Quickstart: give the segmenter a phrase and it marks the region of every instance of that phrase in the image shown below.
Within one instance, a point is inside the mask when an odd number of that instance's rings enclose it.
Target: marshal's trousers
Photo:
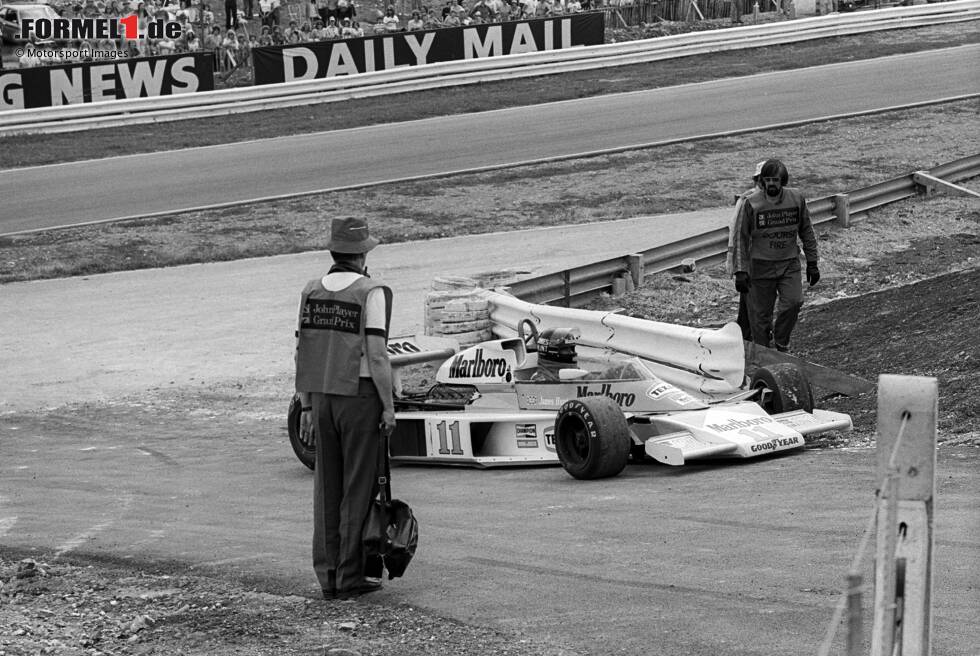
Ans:
[[[772,261],[752,260],[751,283],[748,294],[748,308],[752,339],[755,343],[784,350],[788,348],[791,334],[796,324],[803,302],[802,278],[800,261],[795,258],[791,260]],[[772,317],[776,310],[775,322]]]
[[[357,397],[312,393],[313,422],[316,432],[316,462],[314,476],[314,516],[313,561],[315,573],[323,589],[348,590],[363,582],[365,574],[365,560],[362,545],[362,528],[371,503],[378,491],[376,474],[379,444],[379,426],[383,407],[371,378],[360,378]]]

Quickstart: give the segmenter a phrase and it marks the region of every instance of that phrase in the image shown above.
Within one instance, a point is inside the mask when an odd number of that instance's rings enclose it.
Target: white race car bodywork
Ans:
[[[576,367],[563,369],[561,375],[538,380],[540,370],[535,353],[527,353],[522,340],[513,338],[488,341],[448,358],[437,374],[438,382],[451,388],[470,390],[469,397],[448,410],[440,398],[414,402],[412,409],[397,412],[397,429],[390,442],[393,461],[423,462],[483,467],[559,463],[555,445],[554,425],[559,410],[568,400],[602,396],[613,399],[624,413],[634,445],[663,464],[680,465],[697,458],[718,457],[748,458],[805,446],[804,435],[837,429],[848,430],[852,424],[848,415],[820,410],[811,413],[801,410],[770,415],[759,404],[745,399],[760,392],[735,388],[723,401],[699,390],[685,391],[658,376],[648,361],[630,355],[586,347],[579,349],[582,356]]]
[[[851,422],[849,415],[816,409],[811,413],[801,410],[769,415],[755,402],[742,402],[732,405],[728,404],[697,412],[645,418],[659,431],[672,427],[678,429],[673,432],[651,436],[644,441],[645,452],[658,461],[670,465],[682,465],[689,460],[711,457],[731,457],[748,458],[805,446],[804,436],[832,430],[850,430]]]
[[[850,430],[851,422],[849,415],[816,409],[811,413],[800,410],[769,416],[757,403],[742,402],[699,411],[636,416],[627,414],[635,442],[643,445],[647,455],[664,464],[677,466],[696,459],[725,457],[748,458],[803,447],[805,443],[804,436],[834,430]],[[391,456],[394,461],[434,463],[483,467],[546,464],[559,464],[554,439],[555,412],[507,411],[409,411],[397,413],[398,429],[391,442]]]
[[[554,429],[555,413],[530,412],[506,413],[474,410],[446,412],[410,411],[396,413],[398,428],[391,441],[391,456],[394,461],[435,463],[487,467],[510,465],[558,464],[554,441]]]

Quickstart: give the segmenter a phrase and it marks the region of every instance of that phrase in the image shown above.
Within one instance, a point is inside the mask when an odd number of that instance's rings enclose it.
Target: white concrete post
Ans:
[[[879,378],[878,403],[877,471],[878,501],[874,604],[871,656],[892,656],[896,651],[904,656],[931,656],[931,610],[936,448],[936,425],[938,394],[936,378],[884,375]]]
[[[863,636],[862,584],[863,580],[860,574],[852,572],[847,576],[847,598],[848,632],[846,636],[846,656],[862,656]]]

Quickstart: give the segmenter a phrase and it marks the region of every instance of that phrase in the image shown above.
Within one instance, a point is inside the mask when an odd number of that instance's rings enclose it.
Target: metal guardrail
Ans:
[[[616,278],[631,275],[631,257],[639,256],[643,266],[643,276],[647,277],[678,268],[684,260],[693,259],[700,266],[710,266],[723,263],[727,252],[728,228],[718,228],[707,232],[630,255],[625,255],[578,267],[516,282],[509,285],[510,292],[517,297],[531,303],[561,305],[567,307],[583,307],[604,293],[612,293]],[[851,219],[872,209],[913,196],[920,187],[913,179],[914,172],[852,191],[846,195]],[[953,182],[980,176],[980,153],[937,166],[927,172],[932,176]],[[807,201],[813,224],[823,224],[839,219],[836,195]]]
[[[0,136],[64,132],[267,110],[471,84],[633,64],[725,51],[767,46],[853,34],[980,19],[980,0],[958,0],[951,2],[892,8],[844,15],[834,15],[586,47],[438,63],[337,77],[177,95],[105,101],[65,106],[0,111]]]

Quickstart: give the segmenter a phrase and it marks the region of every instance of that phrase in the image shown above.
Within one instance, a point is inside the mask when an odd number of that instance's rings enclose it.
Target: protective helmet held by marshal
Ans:
[[[540,332],[537,339],[537,349],[539,357],[554,362],[574,364],[576,360],[576,343],[580,337],[580,331],[576,328],[549,328]]]

